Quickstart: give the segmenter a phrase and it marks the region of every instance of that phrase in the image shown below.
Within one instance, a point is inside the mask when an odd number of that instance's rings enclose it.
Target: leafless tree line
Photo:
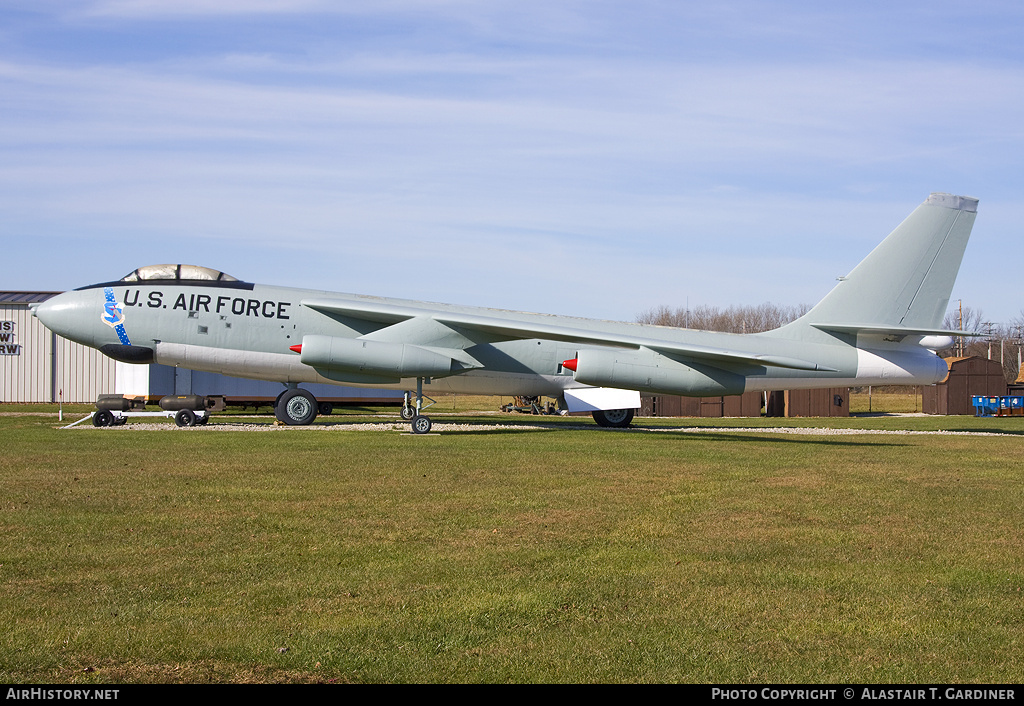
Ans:
[[[794,306],[781,306],[769,303],[754,306],[733,306],[723,309],[714,306],[700,305],[693,308],[673,308],[666,306],[659,306],[641,314],[637,318],[638,322],[682,328],[735,333],[755,333],[775,329],[798,318],[808,311],[810,307],[806,305]]]

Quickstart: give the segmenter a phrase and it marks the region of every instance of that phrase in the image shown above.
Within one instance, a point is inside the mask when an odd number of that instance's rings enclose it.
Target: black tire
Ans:
[[[417,434],[426,434],[430,432],[432,425],[430,418],[419,414],[412,419],[411,426],[412,433]]]
[[[320,415],[328,416],[333,413],[333,403],[322,401],[318,403],[318,411]]]
[[[307,390],[296,388],[287,391],[280,396],[275,409],[276,418],[288,425],[299,426],[311,424],[318,414],[318,404],[314,395]]]
[[[93,416],[92,422],[95,427],[107,427],[113,425],[115,419],[113,414],[108,410],[100,410],[95,412]]]
[[[414,407],[402,405],[400,415],[403,420],[410,421],[417,415]]]
[[[595,421],[600,427],[624,428],[629,426],[634,416],[634,409],[619,409],[615,410],[593,411],[592,415]]]
[[[177,426],[182,427],[193,427],[196,423],[196,415],[192,410],[186,409],[182,409],[175,414],[174,419]]]

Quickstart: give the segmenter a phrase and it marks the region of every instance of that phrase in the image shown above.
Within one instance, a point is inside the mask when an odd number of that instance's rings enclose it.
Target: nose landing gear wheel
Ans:
[[[417,385],[414,403],[411,392],[406,392],[405,397],[405,401],[401,411],[401,415],[403,419],[411,420],[411,430],[413,434],[426,434],[430,432],[432,424],[430,419],[420,413],[424,407],[423,400],[428,399],[433,405],[434,401],[423,395],[423,386],[424,382],[430,383],[430,378],[425,378],[421,377],[417,379]]]

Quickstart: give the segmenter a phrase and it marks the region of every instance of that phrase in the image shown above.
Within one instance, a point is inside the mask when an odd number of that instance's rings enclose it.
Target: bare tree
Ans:
[[[987,323],[982,310],[967,306],[961,305],[948,311],[943,320],[943,327],[947,330],[959,330],[977,332],[986,331]],[[978,340],[973,337],[958,337],[955,341],[953,348],[941,353],[958,356],[979,355]]]
[[[1013,318],[1003,331],[1004,340],[1000,342],[1004,371],[1008,382],[1013,382],[1019,379],[1022,374],[1024,359],[1024,309],[1017,316]]]
[[[957,338],[953,347],[939,352],[942,357],[976,356],[1001,361],[1004,377],[1009,382],[1015,381],[1019,374],[1022,351],[1022,331],[1024,331],[1024,311],[1008,324],[988,321],[981,310],[968,306],[959,306],[945,314],[943,326],[949,330],[962,330],[982,333],[982,336]]]

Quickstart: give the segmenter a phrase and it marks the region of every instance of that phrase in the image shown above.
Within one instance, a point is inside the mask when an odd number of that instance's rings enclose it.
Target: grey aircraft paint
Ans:
[[[87,286],[37,305],[33,313],[54,332],[126,362],[161,364],[284,383],[288,390],[278,403],[278,417],[289,423],[307,423],[315,417],[316,401],[298,383],[330,383],[416,390],[417,407],[408,411],[415,431],[429,430],[429,420],[418,413],[423,391],[552,396],[563,406],[590,409],[602,425],[628,425],[640,391],[694,396],[739,394],[745,391],[881,384],[931,384],[945,377],[947,365],[932,352],[958,332],[942,331],[941,324],[976,214],[977,199],[933,193],[810,312],[784,327],[760,334],[731,334],[260,285],[240,281],[203,267],[166,265],[141,268],[122,280]],[[588,406],[578,406],[585,391]]]

